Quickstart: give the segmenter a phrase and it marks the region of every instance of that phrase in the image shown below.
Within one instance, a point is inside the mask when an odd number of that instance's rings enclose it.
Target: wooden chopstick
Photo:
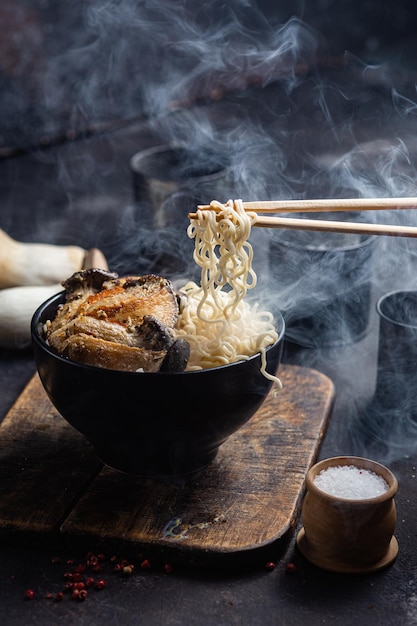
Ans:
[[[417,227],[397,225],[334,221],[328,220],[317,220],[290,218],[284,218],[269,216],[257,216],[252,225],[257,227],[278,228],[284,228],[298,230],[306,230],[355,234],[374,235],[381,235],[403,237],[417,237]]]
[[[417,197],[401,197],[399,198],[361,198],[339,199],[319,199],[297,200],[257,201],[247,202],[243,202],[243,206],[245,210],[263,213],[317,212],[356,211],[376,210],[405,209],[417,208]],[[214,205],[198,205],[196,209],[205,210],[220,210]],[[189,218],[196,217],[195,213],[191,213]]]
[[[417,209],[417,197],[402,197],[398,198],[366,198],[332,199],[288,200],[243,202],[243,206],[246,211],[257,213],[323,212],[410,209]],[[397,225],[334,221],[328,220],[315,220],[256,215],[253,226],[271,228],[284,228],[296,230],[307,230],[356,234],[379,235],[406,237],[417,237],[417,227]],[[220,211],[220,207],[209,205],[198,205],[196,209]],[[189,213],[189,219],[197,219],[197,213]]]

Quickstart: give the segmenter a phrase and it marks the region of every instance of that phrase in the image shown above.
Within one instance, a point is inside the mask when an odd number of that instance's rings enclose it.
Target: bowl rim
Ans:
[[[407,328],[415,330],[417,327],[417,323],[412,324],[404,322],[398,320],[393,316],[384,311],[384,306],[387,300],[394,298],[405,296],[411,294],[417,298],[417,289],[398,289],[400,290],[395,290],[385,293],[379,297],[376,303],[376,310],[381,320],[383,320],[398,327]]]
[[[353,508],[357,507],[359,508],[365,505],[371,506],[394,498],[398,490],[398,480],[391,470],[386,466],[379,462],[369,458],[365,457],[350,455],[342,455],[322,459],[309,468],[306,477],[306,487],[318,498],[325,502],[332,504],[343,503]],[[375,473],[382,477],[388,485],[388,489],[383,493],[379,495],[366,498],[347,498],[330,494],[316,486],[314,481],[315,477],[322,471],[331,467],[344,466],[352,466],[358,468],[365,469]]]
[[[203,183],[207,181],[215,180],[223,177],[231,171],[231,167],[230,163],[222,164],[220,161],[217,168],[204,174],[190,177],[188,181],[187,178],[179,180],[175,178],[169,177],[165,180],[157,178],[153,174],[146,175],[138,169],[138,162],[142,161],[154,156],[161,154],[166,154],[170,153],[174,154],[183,152],[192,155],[193,151],[190,145],[177,141],[175,142],[159,144],[150,146],[133,154],[130,158],[130,166],[132,171],[135,176],[141,176],[150,180],[159,180],[164,183],[177,183],[181,185],[192,182],[196,182]]]
[[[137,376],[139,375],[148,377],[157,376],[169,377],[183,375],[191,376],[201,374],[205,372],[214,372],[219,370],[223,370],[260,358],[260,352],[258,352],[248,358],[210,368],[204,368],[196,370],[186,370],[179,372],[142,372],[122,370],[118,370],[81,363],[63,356],[50,347],[49,345],[41,335],[39,327],[41,323],[39,319],[43,311],[56,300],[62,299],[65,294],[65,290],[61,290],[47,299],[37,307],[31,319],[30,329],[32,342],[37,344],[41,349],[57,360],[67,364],[71,364],[79,368],[94,371],[111,372],[124,375]],[[276,346],[284,341],[286,328],[284,318],[281,311],[277,310],[273,318],[277,320],[278,334],[277,340],[266,348],[266,353]]]

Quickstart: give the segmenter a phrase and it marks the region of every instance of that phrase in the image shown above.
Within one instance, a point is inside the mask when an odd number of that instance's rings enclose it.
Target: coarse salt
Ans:
[[[386,492],[389,487],[386,481],[379,475],[371,471],[351,465],[340,466],[338,465],[323,470],[314,478],[314,484],[321,490],[331,495],[342,498],[356,500],[366,499],[376,497]]]

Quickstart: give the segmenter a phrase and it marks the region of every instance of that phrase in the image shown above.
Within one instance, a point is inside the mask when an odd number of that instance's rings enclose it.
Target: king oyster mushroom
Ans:
[[[62,355],[82,363],[119,370],[153,372],[160,371],[181,371],[185,369],[189,356],[189,344],[182,339],[176,339],[174,329],[179,313],[179,303],[171,282],[167,279],[154,275],[119,277],[116,273],[95,269],[89,269],[75,273],[63,283],[66,293],[65,303],[58,310],[55,319],[47,322],[45,326],[45,336],[50,346]]]

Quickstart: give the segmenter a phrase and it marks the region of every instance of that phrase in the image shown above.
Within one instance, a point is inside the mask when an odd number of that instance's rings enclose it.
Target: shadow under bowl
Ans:
[[[159,479],[192,478],[214,460],[221,444],[248,421],[262,405],[273,383],[261,373],[261,359],[258,353],[247,360],[211,369],[171,373],[146,373],[118,371],[81,364],[61,356],[49,347],[43,336],[42,328],[46,321],[54,318],[58,306],[64,302],[64,292],[47,299],[36,311],[32,319],[31,330],[35,361],[41,381],[53,405],[62,416],[91,443],[102,462],[115,469],[131,474]],[[275,374],[280,364],[285,330],[282,316],[279,312],[276,316],[278,328],[278,341],[267,349],[267,372]]]

